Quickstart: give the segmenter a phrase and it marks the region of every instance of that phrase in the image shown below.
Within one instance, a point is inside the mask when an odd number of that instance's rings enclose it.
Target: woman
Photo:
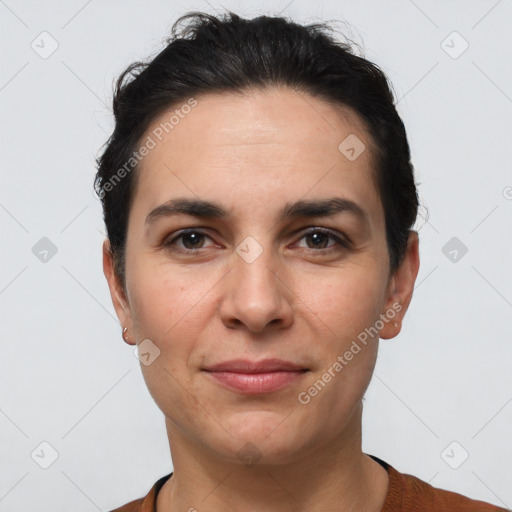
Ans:
[[[262,17],[247,21],[231,13],[221,18],[193,12],[177,20],[168,46],[148,64],[134,63],[120,76],[114,98],[115,129],[98,163],[96,190],[102,200],[108,237],[103,246],[104,270],[126,343],[137,346],[143,374],[150,392],[164,416],[175,471],[157,481],[147,496],[116,510],[121,511],[386,511],[481,511],[499,508],[433,487],[361,450],[362,399],[373,374],[379,339],[396,337],[410,302],[419,266],[418,235],[413,229],[418,203],[405,128],[396,111],[386,77],[375,65],[352,53],[349,46],[334,41],[320,25],[304,27],[279,18]],[[191,22],[177,35],[178,23]]]

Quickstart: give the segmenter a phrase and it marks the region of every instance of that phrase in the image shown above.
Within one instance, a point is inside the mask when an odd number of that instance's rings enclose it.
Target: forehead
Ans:
[[[234,204],[236,197],[229,194],[234,190],[244,193],[250,193],[253,198],[274,197],[299,199],[310,191],[314,195],[332,195],[333,188],[363,202],[380,203],[374,182],[372,142],[360,117],[349,108],[336,107],[318,98],[282,87],[270,89],[197,95],[192,102],[186,100],[169,108],[155,119],[146,132],[144,139],[152,138],[154,146],[140,164],[136,194],[146,205],[146,210],[166,201],[172,196],[193,195],[215,199],[224,198]],[[374,208],[377,215],[380,204],[369,204],[369,209]]]
[[[227,146],[253,146],[259,144],[286,144],[292,146],[297,150],[315,148],[330,149],[338,157],[338,145],[346,136],[355,135],[366,142],[371,142],[364,124],[359,115],[349,107],[329,103],[319,98],[283,87],[204,94],[183,101],[168,108],[153,121],[146,133],[154,137],[160,148],[167,145],[180,146],[185,149],[199,146],[212,151]],[[371,156],[369,151],[363,158]],[[196,106],[189,106],[192,100]]]

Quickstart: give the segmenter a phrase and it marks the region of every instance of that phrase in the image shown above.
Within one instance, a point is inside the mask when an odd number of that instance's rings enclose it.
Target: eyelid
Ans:
[[[348,248],[352,247],[352,243],[350,239],[345,235],[336,231],[332,230],[328,228],[317,226],[312,226],[304,229],[306,231],[300,231],[301,236],[299,237],[299,241],[306,236],[315,233],[322,233],[329,236],[336,241],[338,245],[348,249]],[[310,249],[316,252],[327,251],[336,248],[333,246],[325,249]]]
[[[175,245],[175,242],[180,239],[184,236],[191,233],[195,233],[210,239],[213,241],[212,237],[208,235],[204,228],[198,228],[193,227],[189,228],[185,228],[178,231],[172,234],[168,237],[165,237],[163,241],[163,246]],[[185,249],[181,252],[192,252],[192,249]],[[195,250],[196,252],[204,248],[200,248]]]
[[[338,249],[341,247],[348,249],[352,247],[352,243],[350,239],[343,234],[325,227],[315,226],[309,226],[311,227],[303,228],[293,235],[295,236],[299,236],[297,241],[293,243],[299,242],[307,236],[316,233],[322,233],[332,238],[336,243],[335,245],[325,248],[316,249],[312,248],[302,248],[307,250],[320,253]],[[208,238],[213,241],[212,237],[208,235],[204,228],[197,227],[191,227],[180,230],[169,237],[164,238],[163,245],[165,247],[172,246],[184,236],[191,233],[195,233]],[[198,252],[202,249],[206,249],[208,247],[201,247],[197,249],[177,249],[175,251],[189,253]]]

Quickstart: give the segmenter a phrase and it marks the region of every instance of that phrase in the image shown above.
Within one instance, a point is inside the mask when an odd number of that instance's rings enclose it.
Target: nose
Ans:
[[[293,296],[290,286],[286,281],[286,276],[276,271],[277,267],[270,250],[265,250],[252,263],[245,260],[236,253],[233,254],[233,261],[231,270],[223,281],[224,288],[223,298],[220,308],[221,319],[226,326],[231,329],[244,328],[253,333],[259,333],[269,329],[281,329],[289,327],[293,322],[293,312],[291,303]]]

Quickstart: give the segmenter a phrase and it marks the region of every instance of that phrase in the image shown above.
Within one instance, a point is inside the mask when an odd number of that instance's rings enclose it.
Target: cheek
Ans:
[[[158,357],[148,366],[140,365],[149,390],[155,401],[166,410],[182,398],[190,397],[185,388],[190,392],[194,384],[190,373],[191,363],[195,356],[194,364],[197,364],[197,354],[201,347],[199,343],[208,330],[214,308],[212,304],[213,292],[212,288],[219,278],[216,273],[210,272],[202,277],[195,272],[173,266],[141,261],[139,265],[133,267],[131,278],[131,304],[136,336],[138,342],[149,338],[159,351]]]
[[[159,351],[159,355],[148,365],[141,364],[141,370],[149,392],[161,411],[187,411],[184,415],[191,421],[200,417],[204,412],[197,403],[190,399],[193,388],[193,383],[187,369],[189,360],[204,327],[204,308],[207,303],[207,293],[211,286],[203,280],[192,279],[186,272],[170,271],[170,267],[147,264],[141,264],[133,270],[131,278],[131,304],[137,340],[150,339]]]
[[[366,328],[373,324],[378,317],[382,306],[384,282],[376,267],[352,267],[341,268],[336,271],[320,273],[301,278],[297,287],[297,295],[308,309],[318,318],[318,322],[324,324],[326,335],[331,338],[336,337],[338,346],[355,337]]]
[[[316,346],[308,346],[307,350],[315,353],[315,357],[320,366],[309,378],[306,386],[300,390],[302,399],[308,401],[309,415],[306,421],[311,429],[315,429],[315,417],[323,416],[325,429],[335,431],[346,422],[363,396],[371,380],[376,361],[378,349],[378,337],[370,329],[379,317],[380,293],[377,277],[368,268],[366,274],[351,272],[336,280],[331,277],[325,283],[320,279],[315,279],[315,287],[304,285],[301,293],[308,298],[307,304],[318,314],[311,318],[311,322],[315,322],[322,334],[319,338]]]
[[[318,343],[306,349],[313,352],[321,366],[311,377],[309,383],[313,396],[318,389],[318,396],[313,407],[327,408],[331,410],[335,421],[339,421],[362,397],[371,379],[377,356],[378,338],[372,329],[379,318],[384,282],[378,268],[368,266],[359,268],[353,266],[323,275],[310,276],[301,282],[298,293],[306,305],[304,315],[309,307],[314,316],[310,315],[310,325],[317,325]]]
[[[131,278],[131,303],[134,320],[140,339],[150,338],[158,345],[169,345],[178,337],[182,337],[184,324],[190,330],[196,323],[197,317],[202,308],[202,304],[207,298],[207,293],[211,286],[207,280],[194,278],[192,274],[175,267],[171,270],[171,266],[159,265],[151,265],[151,260],[134,266]],[[190,318],[196,318],[191,322]]]

